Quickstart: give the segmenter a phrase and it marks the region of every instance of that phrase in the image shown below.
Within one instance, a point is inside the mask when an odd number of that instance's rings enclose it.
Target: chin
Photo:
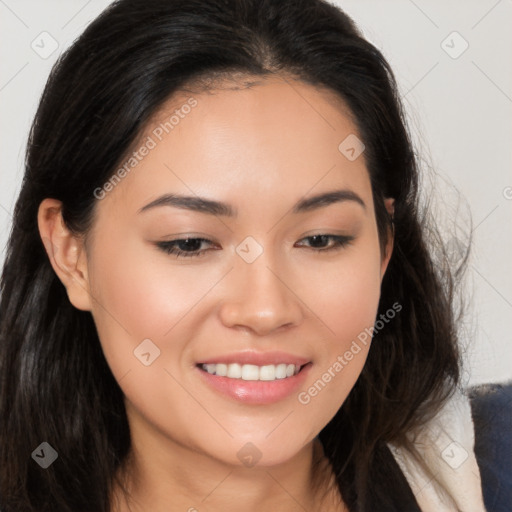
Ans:
[[[253,437],[247,436],[243,439],[230,440],[230,447],[227,451],[223,450],[219,454],[219,458],[228,464],[243,467],[271,467],[280,465],[288,462],[298,455],[299,453],[310,440],[301,442],[301,439],[286,439],[282,436],[278,437],[275,432],[269,436],[276,435],[274,439],[266,438],[266,434],[262,434],[258,432]]]

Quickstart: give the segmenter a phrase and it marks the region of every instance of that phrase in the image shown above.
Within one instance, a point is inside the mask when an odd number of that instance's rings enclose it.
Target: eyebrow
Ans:
[[[175,194],[164,194],[139,209],[138,213],[162,206],[168,206],[203,213],[219,216],[233,217],[237,217],[237,210],[229,204],[197,196],[187,196]],[[359,195],[350,190],[342,189],[323,193],[307,198],[303,198],[296,203],[292,209],[292,213],[297,214],[322,208],[337,203],[341,203],[349,201],[360,205],[364,209],[366,209],[366,205]]]

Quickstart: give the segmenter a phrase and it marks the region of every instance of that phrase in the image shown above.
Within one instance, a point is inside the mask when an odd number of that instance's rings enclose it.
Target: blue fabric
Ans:
[[[481,474],[484,502],[488,512],[512,512],[512,381],[504,384],[490,384],[472,387],[467,391],[470,399],[475,430],[475,453]]]

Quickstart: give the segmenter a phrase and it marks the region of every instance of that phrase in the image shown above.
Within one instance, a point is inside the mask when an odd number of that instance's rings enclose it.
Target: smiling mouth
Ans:
[[[197,366],[203,371],[216,376],[248,381],[271,381],[287,379],[296,375],[306,366],[311,363],[301,365],[283,363],[274,365],[274,364],[259,366],[258,365],[233,363],[229,364],[221,363],[199,364]]]

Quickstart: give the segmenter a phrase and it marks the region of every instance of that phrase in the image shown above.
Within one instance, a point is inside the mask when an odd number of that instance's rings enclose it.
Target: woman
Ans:
[[[467,398],[459,391],[459,357],[452,304],[455,284],[448,268],[434,265],[417,199],[417,167],[391,69],[377,49],[365,41],[347,15],[321,0],[118,0],[93,22],[53,68],[34,121],[2,279],[1,321],[1,505],[3,511],[281,510],[364,511],[484,510]]]

